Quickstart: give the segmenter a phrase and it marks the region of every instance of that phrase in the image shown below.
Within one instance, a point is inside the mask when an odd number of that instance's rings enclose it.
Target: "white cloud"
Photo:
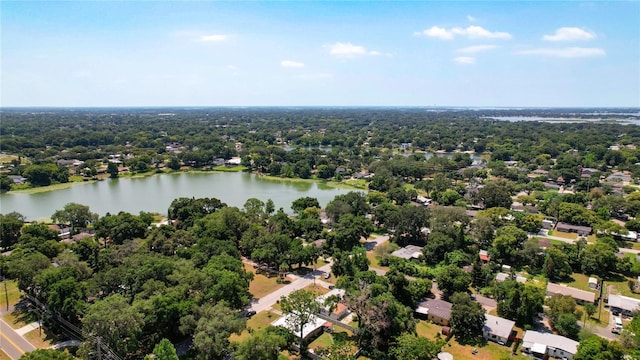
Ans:
[[[476,60],[474,57],[470,57],[460,56],[462,57],[457,57],[453,59],[454,62],[465,65],[475,64]]]
[[[301,68],[305,66],[305,64],[304,63],[288,60],[284,60],[280,62],[281,67],[290,68]]]
[[[568,48],[540,48],[520,51],[515,54],[524,55],[535,55],[556,57],[567,58],[588,57],[599,56],[603,56],[607,54],[603,49],[597,48],[570,47]]]
[[[329,49],[330,54],[336,57],[345,59],[352,58],[359,56],[369,55],[370,56],[393,56],[389,53],[385,53],[375,50],[368,50],[363,46],[353,44],[349,42],[344,43],[340,42],[336,42],[335,44],[329,45],[325,45],[324,47]]]
[[[476,53],[491,50],[497,48],[497,46],[495,45],[474,45],[476,46],[471,46],[458,49],[457,52],[464,53]]]
[[[481,38],[488,39],[511,39],[512,36],[508,33],[504,32],[492,32],[483,28],[479,26],[470,26],[465,29],[457,28],[453,28],[452,31],[453,33],[461,35],[466,36],[472,39],[477,39]]]
[[[210,34],[208,35],[203,35],[199,37],[198,41],[203,42],[221,42],[227,40],[229,36],[224,34]]]
[[[237,66],[233,65],[228,65],[227,64],[226,69],[233,71],[237,70],[238,69]]]
[[[414,33],[414,35],[438,38],[444,40],[451,40],[457,35],[464,36],[471,39],[511,39],[512,36],[506,32],[493,32],[478,26],[470,26],[466,28],[455,27],[450,29],[443,28],[436,26],[434,26],[421,32]]]
[[[349,42],[345,43],[339,42],[334,43],[336,44],[325,46],[325,47],[329,48],[330,54],[342,58],[351,58],[356,56],[365,55],[368,53],[365,47],[357,45],[353,45],[353,44]]]
[[[447,30],[447,29],[436,26],[432,26],[430,29],[426,29],[421,32],[417,32],[413,35],[420,36],[421,36],[437,38],[444,40],[448,40],[453,39],[454,35],[451,31]]]
[[[472,22],[476,22],[474,21],[478,20],[474,17],[470,15],[467,15],[467,17],[468,21]]]
[[[563,27],[556,30],[555,34],[551,35],[545,35],[541,38],[545,41],[567,41],[586,40],[590,40],[596,37],[594,33],[575,27]]]

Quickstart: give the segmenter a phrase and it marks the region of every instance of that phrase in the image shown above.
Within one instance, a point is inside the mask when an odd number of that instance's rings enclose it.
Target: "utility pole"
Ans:
[[[7,282],[5,276],[4,277],[2,273],[2,269],[0,266],[0,276],[2,279],[4,286],[5,297],[6,305],[6,309],[7,313],[9,309],[9,303],[7,287]]]
[[[102,360],[101,351],[101,337],[99,336],[96,337],[97,352],[98,356],[98,360]]]

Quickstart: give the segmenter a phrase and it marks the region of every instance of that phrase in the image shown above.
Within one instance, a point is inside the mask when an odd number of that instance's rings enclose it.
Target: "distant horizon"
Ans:
[[[248,105],[244,106],[232,105],[156,105],[108,106],[4,106],[0,105],[0,110],[5,109],[211,109],[220,108],[224,109],[261,108],[309,108],[307,109],[320,108],[353,109],[369,109],[373,108],[384,109],[386,108],[391,109],[397,108],[410,109],[442,109],[453,110],[457,109],[476,110],[502,110],[555,109],[559,110],[566,109],[629,109],[640,110],[640,106],[472,106],[474,105],[462,106],[432,105]]]
[[[6,107],[166,107],[220,107],[376,107],[609,108],[640,107],[640,1],[570,1],[268,1],[233,2],[219,1],[25,1],[0,1],[1,59],[0,105]]]

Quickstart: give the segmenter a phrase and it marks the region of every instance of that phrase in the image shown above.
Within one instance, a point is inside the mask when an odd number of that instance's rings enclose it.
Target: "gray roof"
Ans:
[[[547,288],[547,294],[554,294],[567,295],[573,297],[574,299],[593,303],[595,300],[595,293],[588,291],[578,289],[563,285],[552,283],[548,283]]]
[[[416,309],[416,312],[427,315],[432,315],[438,317],[442,319],[449,320],[451,316],[452,303],[443,300],[437,299],[429,299],[425,301],[420,303],[419,303]]]
[[[558,222],[556,226],[557,231],[570,230],[568,231],[584,232],[591,233],[592,229],[592,227],[575,225],[561,222]]]
[[[493,334],[501,338],[506,338],[508,339],[515,324],[514,321],[491,315],[487,314],[485,315],[486,319],[483,327],[483,331],[488,333]]]
[[[423,255],[422,254],[422,248],[418,246],[412,245],[407,245],[405,247],[395,251],[391,254],[393,256],[405,259],[418,258]]]
[[[530,348],[535,344],[541,344],[558,349],[560,349],[566,352],[573,354],[577,353],[578,342],[562,336],[549,333],[543,333],[535,331],[529,330],[525,332],[523,340],[523,347]]]
[[[609,295],[608,299],[608,303],[607,303],[609,307],[614,307],[632,312],[636,310],[640,309],[640,299],[637,299],[625,296],[617,295]]]

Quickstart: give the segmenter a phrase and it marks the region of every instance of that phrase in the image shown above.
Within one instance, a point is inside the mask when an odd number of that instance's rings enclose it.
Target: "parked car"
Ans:
[[[329,279],[330,277],[330,273],[324,273],[323,277],[325,278],[323,279]]]

